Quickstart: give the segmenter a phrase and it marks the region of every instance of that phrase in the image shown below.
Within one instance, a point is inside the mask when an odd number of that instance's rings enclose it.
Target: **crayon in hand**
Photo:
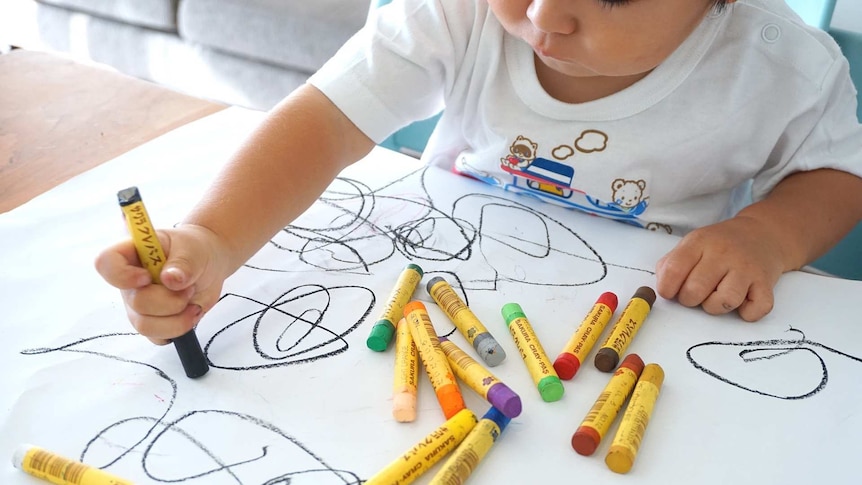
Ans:
[[[148,270],[155,284],[161,284],[160,273],[166,261],[166,256],[157,237],[137,187],[132,187],[119,191],[117,195],[119,204],[124,214],[129,232],[133,240],[142,266]],[[187,376],[191,378],[195,378],[205,375],[209,369],[207,360],[202,350],[194,329],[185,334],[172,340]]]

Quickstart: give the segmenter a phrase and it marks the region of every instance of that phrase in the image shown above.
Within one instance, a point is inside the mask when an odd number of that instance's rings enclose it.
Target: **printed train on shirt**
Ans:
[[[642,179],[629,179],[621,175],[597,193],[591,193],[578,187],[575,164],[591,153],[604,151],[608,146],[608,135],[601,131],[589,129],[582,132],[571,145],[565,143],[555,146],[548,152],[544,152],[539,145],[526,136],[518,135],[500,159],[500,168],[503,173],[490,174],[475,170],[463,155],[456,164],[457,171],[491,184],[500,186],[507,190],[519,192],[534,196],[540,199],[652,230],[662,230],[672,233],[670,226],[642,220],[648,208],[649,200],[646,181]],[[571,163],[564,163],[571,158]]]

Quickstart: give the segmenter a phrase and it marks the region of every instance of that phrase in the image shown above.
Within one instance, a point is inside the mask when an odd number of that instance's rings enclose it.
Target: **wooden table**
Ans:
[[[17,50],[0,56],[0,213],[8,211],[80,173],[92,168],[177,127],[220,110],[226,106],[177,93],[153,84],[102,68],[83,64],[44,52]]]

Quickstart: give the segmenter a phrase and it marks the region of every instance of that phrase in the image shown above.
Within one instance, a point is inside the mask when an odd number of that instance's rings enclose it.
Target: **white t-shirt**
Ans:
[[[587,103],[569,104],[554,99],[543,90],[536,76],[533,51],[526,43],[506,33],[483,0],[398,0],[372,14],[368,24],[309,80],[326,95],[369,137],[379,143],[400,127],[446,108],[422,157],[428,163],[443,166],[503,188],[640,226],[679,234],[731,217],[749,197],[759,201],[782,179],[793,172],[828,167],[862,175],[862,127],[856,117],[856,96],[846,60],[827,33],[808,27],[780,0],[741,0],[709,15],[669,58],[639,82],[618,93]]]

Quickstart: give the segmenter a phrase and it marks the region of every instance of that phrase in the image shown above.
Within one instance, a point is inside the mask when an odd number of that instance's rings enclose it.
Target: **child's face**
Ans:
[[[528,43],[542,62],[555,71],[569,76],[580,77],[611,76],[615,77],[645,74],[660,64],[687,38],[713,6],[712,0],[487,0],[493,12],[508,32]]]

